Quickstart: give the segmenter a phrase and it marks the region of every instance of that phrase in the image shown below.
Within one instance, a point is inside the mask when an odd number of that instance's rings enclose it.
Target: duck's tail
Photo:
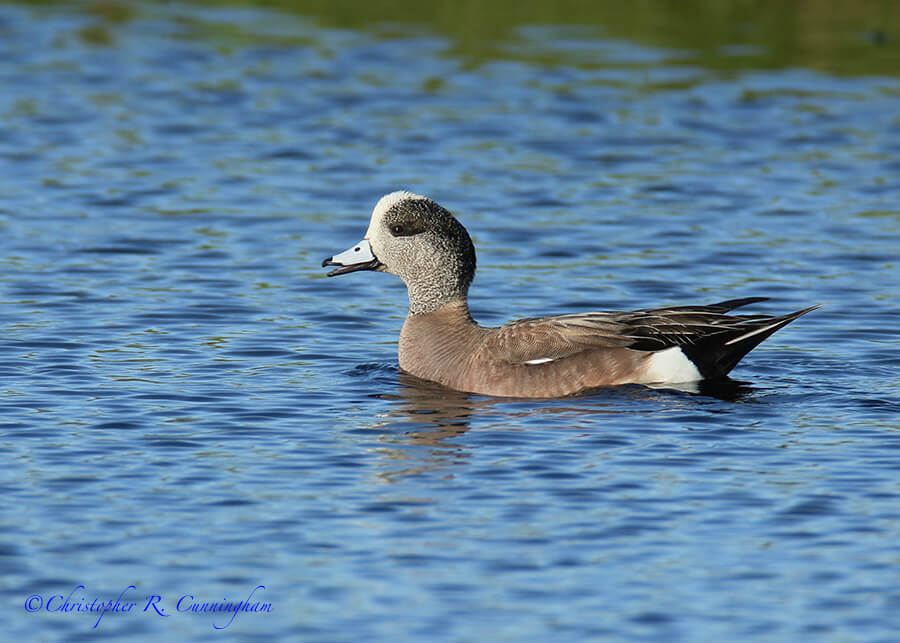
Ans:
[[[744,319],[730,328],[701,337],[694,342],[680,345],[682,350],[700,372],[704,379],[714,379],[723,377],[729,373],[745,355],[767,338],[796,319],[820,307],[816,305],[808,308],[781,316],[772,317],[762,315]],[[725,311],[758,301],[760,298],[750,298],[743,300],[731,300],[710,306]]]

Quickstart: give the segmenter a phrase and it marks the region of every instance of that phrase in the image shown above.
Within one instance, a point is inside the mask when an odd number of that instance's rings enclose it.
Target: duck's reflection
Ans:
[[[470,429],[469,420],[473,414],[493,406],[497,400],[448,389],[440,385],[402,372],[397,372],[397,392],[378,394],[380,398],[394,401],[395,405],[382,415],[374,428],[388,425],[396,427],[398,422],[409,425],[409,431],[404,434],[405,440],[408,444],[448,448],[452,446],[447,440],[458,436]]]
[[[535,425],[535,416],[568,415],[577,419],[578,426],[584,426],[586,416],[597,417],[596,427],[602,427],[623,414],[645,413],[649,402],[655,410],[662,401],[666,408],[695,406],[701,398],[711,403],[713,398],[728,402],[737,402],[745,399],[755,390],[745,383],[734,380],[701,383],[677,390],[671,388],[655,389],[638,385],[606,388],[562,399],[528,399],[488,397],[456,391],[402,372],[396,372],[396,391],[376,395],[393,403],[369,428],[380,432],[378,450],[387,464],[378,476],[386,481],[469,463],[476,442],[457,439],[472,428],[473,422],[492,431],[524,432]]]
[[[665,399],[668,403],[685,404],[696,398],[713,398],[728,402],[741,402],[757,390],[746,383],[726,378],[719,380],[656,388],[637,385],[603,388],[564,398],[546,399],[489,397],[456,391],[435,383],[397,371],[397,393],[378,394],[379,398],[396,401],[396,405],[383,415],[386,421],[377,424],[394,424],[398,421],[420,426],[406,434],[410,443],[445,447],[445,440],[459,436],[470,428],[470,420],[473,415],[495,415],[500,411],[506,421],[540,413],[585,413],[614,414],[632,412],[627,402],[639,400]]]

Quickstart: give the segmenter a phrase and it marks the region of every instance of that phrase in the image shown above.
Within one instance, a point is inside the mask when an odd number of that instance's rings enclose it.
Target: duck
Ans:
[[[398,351],[400,370],[458,391],[488,396],[522,398],[558,398],[604,387],[634,384],[662,388],[725,378],[747,353],[781,328],[820,306],[813,306],[780,316],[764,314],[735,315],[733,310],[764,301],[767,297],[747,297],[703,305],[687,305],[626,311],[600,311],[521,319],[499,327],[485,327],[475,322],[468,307],[468,292],[476,271],[476,251],[467,230],[450,211],[427,196],[397,190],[382,197],[374,207],[364,239],[347,250],[323,260],[322,267],[335,267],[326,276],[333,277],[359,271],[385,272],[399,277],[407,287],[410,307],[400,333]]]

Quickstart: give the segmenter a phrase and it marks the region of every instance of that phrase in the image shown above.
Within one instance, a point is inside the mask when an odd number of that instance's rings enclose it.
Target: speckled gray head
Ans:
[[[391,273],[401,278],[407,286],[410,299],[410,315],[436,310],[449,303],[460,299],[464,301],[475,271],[475,250],[468,233],[449,211],[427,197],[400,190],[384,196],[377,203],[372,214],[369,227],[363,240],[348,250],[325,260],[323,266],[339,266],[328,274],[332,276],[360,270],[372,270]]]

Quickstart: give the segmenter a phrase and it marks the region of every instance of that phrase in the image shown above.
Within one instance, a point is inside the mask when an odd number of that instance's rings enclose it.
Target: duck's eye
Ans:
[[[405,231],[405,227],[400,224],[395,224],[390,227],[391,233],[395,236],[399,236],[404,235]]]

